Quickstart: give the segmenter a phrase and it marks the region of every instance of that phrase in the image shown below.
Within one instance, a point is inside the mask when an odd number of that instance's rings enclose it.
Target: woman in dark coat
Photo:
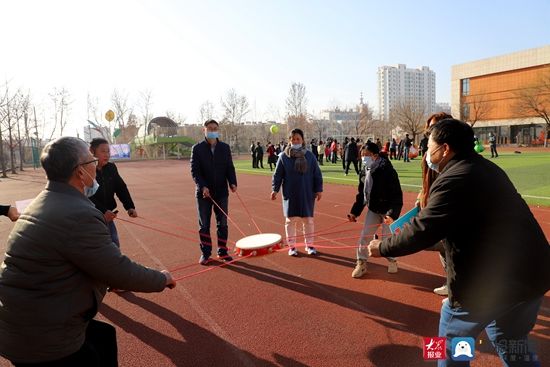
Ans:
[[[361,278],[366,272],[366,265],[368,257],[367,247],[381,224],[382,226],[382,236],[389,235],[389,224],[399,217],[403,204],[403,196],[398,175],[385,154],[380,154],[377,144],[368,141],[363,147],[361,152],[364,168],[361,172],[356,199],[348,216],[350,221],[355,222],[362,212],[365,206],[368,208],[357,251],[357,261],[356,266],[352,273],[352,278]],[[398,269],[396,259],[388,258],[389,263],[388,268],[388,273],[396,273]]]

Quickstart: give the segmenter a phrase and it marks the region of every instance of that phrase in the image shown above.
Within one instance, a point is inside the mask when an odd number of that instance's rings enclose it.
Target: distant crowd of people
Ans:
[[[305,146],[313,155],[319,164],[329,163],[336,164],[341,160],[343,172],[347,175],[352,164],[357,175],[359,175],[362,165],[360,157],[360,153],[363,146],[367,143],[373,143],[377,145],[380,152],[391,160],[402,160],[407,163],[413,158],[419,155],[422,157],[427,150],[427,143],[428,139],[426,135],[423,136],[417,149],[414,145],[414,141],[409,137],[407,133],[403,138],[398,140],[395,138],[382,144],[379,137],[374,142],[370,138],[365,142],[362,138],[346,137],[340,142],[336,139],[332,137],[328,137],[325,141],[313,139]],[[264,169],[264,154],[267,154],[267,162],[271,171],[275,168],[280,153],[284,151],[289,143],[283,140],[278,143],[273,144],[270,140],[264,147],[261,142],[251,142],[249,149],[252,162],[252,168],[257,169]]]

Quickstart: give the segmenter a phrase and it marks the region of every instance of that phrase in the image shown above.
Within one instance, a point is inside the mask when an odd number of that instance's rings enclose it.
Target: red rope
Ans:
[[[183,225],[176,225],[168,223],[163,222],[146,217],[141,216],[137,218],[146,220],[150,222],[151,222],[176,229],[179,231],[182,231],[194,234],[196,234],[199,232],[190,230],[184,228]],[[218,242],[224,242],[229,243],[234,245],[236,243],[235,242],[228,239],[229,240],[218,239]],[[212,239],[212,236],[207,234],[199,233],[200,236],[210,238]]]
[[[210,198],[211,200],[218,208],[227,218],[237,229],[245,238],[246,236],[246,235],[239,227],[228,215],[218,204],[211,196]]]
[[[200,274],[220,268],[245,259],[250,257],[253,255],[251,254],[242,257],[236,258],[232,260],[216,266],[207,268],[203,270],[185,275],[186,276],[179,277],[174,279],[175,282],[188,278],[193,277]]]
[[[246,212],[253,223],[258,231],[258,233],[262,233],[262,232],[252,216],[248,210],[248,209],[245,205],[238,192],[235,192],[238,198]]]

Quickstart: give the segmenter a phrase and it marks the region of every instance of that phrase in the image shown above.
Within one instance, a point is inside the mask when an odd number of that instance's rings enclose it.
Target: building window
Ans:
[[[468,120],[469,118],[470,108],[469,104],[464,104],[462,110],[462,119],[464,120]]]
[[[468,96],[470,92],[470,80],[468,79],[462,79],[462,95],[464,96]]]

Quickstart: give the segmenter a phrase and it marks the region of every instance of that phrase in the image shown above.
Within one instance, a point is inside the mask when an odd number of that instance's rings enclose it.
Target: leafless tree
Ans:
[[[117,137],[117,141],[126,142],[130,142],[137,136],[138,132],[140,126],[139,119],[131,110],[130,112],[124,126],[121,130],[121,134]]]
[[[58,125],[60,129],[60,136],[62,136],[67,122],[67,116],[70,104],[71,104],[69,91],[63,87],[59,90],[55,87],[52,92],[48,94],[54,105],[54,126],[49,139],[50,141],[54,135]]]
[[[406,132],[411,134],[414,142],[417,135],[422,132],[426,116],[426,108],[424,104],[418,103],[414,100],[404,100],[395,105],[397,106],[390,111],[390,117],[396,124],[400,128]]]
[[[465,100],[465,105],[467,105],[467,111],[461,111],[463,115],[462,118],[467,122],[473,127],[477,121],[484,120],[490,115],[493,109],[492,101],[489,101],[486,95],[482,93],[478,95],[472,96],[468,98],[467,103]]]
[[[323,140],[324,137],[326,137],[326,133],[328,129],[329,120],[317,119],[311,118],[310,122],[312,137],[315,137],[319,141]]]
[[[166,113],[166,117],[170,119],[180,126],[184,124],[186,120],[186,117],[174,111],[167,110]]]
[[[2,122],[8,133],[8,145],[10,153],[11,170],[13,174],[16,174],[15,155],[15,146],[14,141],[13,130],[16,121],[13,116],[14,106],[16,102],[17,93],[10,97],[9,90],[9,86],[7,81],[5,87],[5,91],[3,99],[0,121]],[[6,174],[6,169],[4,159],[2,160],[3,177],[7,177]]]
[[[15,120],[15,126],[17,130],[17,134],[16,143],[12,148],[14,151],[18,147],[19,153],[20,166],[19,164],[20,171],[23,171],[23,164],[25,159],[24,148],[24,135],[22,139],[21,132],[22,123],[24,123],[24,128],[28,136],[28,115],[30,102],[30,98],[29,94],[25,94],[20,90],[18,90],[15,95],[14,102],[12,105],[13,112],[13,116]]]
[[[222,104],[224,111],[224,116],[230,123],[235,124],[240,124],[243,120],[246,115],[250,112],[248,99],[243,95],[239,95],[233,88],[227,92],[225,99],[222,99]]]
[[[229,138],[229,142],[236,148],[238,153],[240,153],[239,136],[240,125],[247,114],[250,112],[248,99],[243,95],[239,95],[234,89],[230,89],[226,94],[225,98],[221,102],[224,112],[224,118],[221,124]]]
[[[371,128],[372,130],[372,125],[374,121],[374,112],[372,108],[366,103],[358,107],[360,108],[359,115],[359,120],[355,124],[355,133],[357,136],[362,135],[366,135]]]
[[[87,96],[87,118],[88,120],[92,120],[96,122],[100,122],[99,115],[99,101],[97,97],[93,97],[88,91]]]
[[[5,84],[5,89],[0,98],[0,162],[2,170],[2,177],[7,178],[7,171],[6,162],[4,158],[4,144],[3,129],[3,125],[9,124],[8,120],[10,115],[9,110],[10,103],[8,83],[7,81]]]
[[[208,100],[201,104],[200,109],[200,121],[199,121],[201,124],[209,120],[214,118],[214,104]]]
[[[120,129],[124,129],[126,120],[127,120],[128,116],[133,110],[132,106],[129,105],[128,100],[128,94],[120,91],[115,88],[111,96],[111,101],[115,115],[116,126]]]
[[[293,82],[290,88],[288,97],[286,99],[287,121],[287,128],[291,130],[297,127],[302,127],[300,128],[305,129],[308,122],[307,117],[307,106],[306,87],[301,83]]]
[[[269,104],[263,114],[264,120],[271,122],[280,122],[282,121],[280,112],[279,107],[274,104]]]
[[[513,108],[514,112],[520,117],[530,117],[534,116],[542,118],[545,122],[545,127],[544,146],[548,148],[548,135],[550,131],[550,73],[546,73],[535,83],[529,87],[516,92],[516,102]]]
[[[142,124],[145,128],[144,133],[144,138],[147,134],[147,127],[148,123],[152,120],[153,116],[151,111],[153,103],[152,100],[152,90],[146,89],[140,93],[140,102],[139,104],[142,115]]]

